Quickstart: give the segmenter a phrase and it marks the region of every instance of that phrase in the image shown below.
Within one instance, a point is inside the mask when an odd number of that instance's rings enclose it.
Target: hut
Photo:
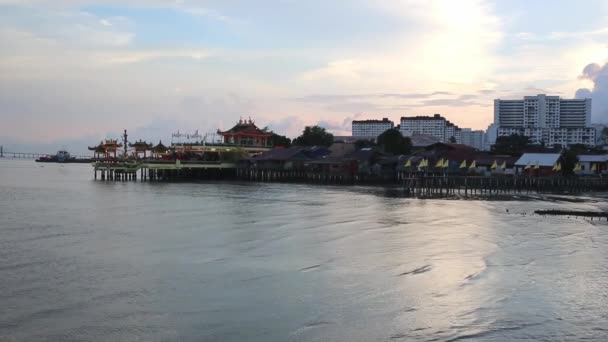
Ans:
[[[603,174],[607,173],[608,159],[608,155],[578,155],[578,162],[580,166],[580,170],[576,171],[576,174],[583,175]]]
[[[524,174],[538,176],[550,176],[555,174],[554,167],[559,162],[561,162],[561,153],[525,153],[515,162],[516,174]]]

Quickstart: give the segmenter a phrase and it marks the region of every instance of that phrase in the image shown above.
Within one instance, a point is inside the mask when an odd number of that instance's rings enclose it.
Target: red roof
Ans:
[[[222,135],[253,135],[268,136],[272,136],[272,134],[265,132],[260,129],[251,121],[239,121],[235,126],[228,130],[223,132],[218,130],[218,134]]]

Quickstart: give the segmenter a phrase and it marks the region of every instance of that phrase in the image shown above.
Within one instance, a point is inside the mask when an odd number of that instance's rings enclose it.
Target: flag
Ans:
[[[582,169],[582,165],[579,163],[577,163],[574,168],[573,171],[581,171]]]
[[[503,171],[504,170],[506,169],[506,161],[503,161],[503,162],[500,167]]]
[[[492,171],[493,170],[497,168],[498,167],[496,159],[491,166]]]
[[[538,161],[537,161],[535,166],[534,169],[539,169],[540,167],[540,165]]]
[[[449,160],[447,159],[445,159],[442,166],[444,168],[448,168],[449,166]]]
[[[467,168],[467,163],[465,159],[460,165],[460,167],[458,168],[463,169]]]
[[[443,167],[443,158],[441,159],[436,163],[435,167]]]
[[[557,171],[558,163],[557,163],[553,165],[552,170],[553,171]]]
[[[527,170],[531,168],[531,165],[529,161],[528,162],[524,169]]]
[[[556,171],[561,171],[562,169],[561,163],[559,163],[558,162]]]
[[[421,168],[425,167],[425,159],[422,159],[419,164],[418,167]]]
[[[475,169],[476,167],[476,162],[475,160],[470,164],[469,169]]]
[[[591,169],[591,171],[595,171],[593,172],[597,171],[597,164],[593,163],[595,164],[592,164]]]
[[[411,161],[409,158],[405,164],[406,169],[407,168],[411,167]]]

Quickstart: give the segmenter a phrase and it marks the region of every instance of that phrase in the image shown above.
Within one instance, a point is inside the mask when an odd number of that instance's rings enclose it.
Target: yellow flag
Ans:
[[[418,167],[421,168],[425,167],[425,159],[422,159],[419,164]]]
[[[445,159],[442,166],[444,168],[448,168],[449,166],[449,160],[447,159]]]
[[[559,163],[558,162],[556,171],[561,171],[562,169],[561,163]]]
[[[497,168],[498,167],[496,159],[491,166],[491,170],[492,168],[493,170]]]
[[[503,161],[503,162],[500,167],[501,167],[501,169],[505,170],[506,168],[506,161]]]
[[[476,162],[475,160],[470,164],[469,168],[471,169],[475,169],[476,167]]]
[[[443,158],[441,159],[436,163],[435,167],[443,167]]]
[[[558,163],[557,163],[553,165],[552,170],[553,171],[557,171]]]
[[[467,168],[467,162],[465,159],[461,164],[459,168],[462,169]]]
[[[527,170],[531,168],[531,165],[529,161],[528,162],[524,169]]]
[[[597,171],[597,164],[593,163],[595,164],[592,164],[591,171]]]
[[[405,167],[411,167],[411,161],[409,158],[405,164]]]
[[[574,171],[581,171],[582,169],[582,165],[579,163],[577,163],[574,169]]]
[[[540,167],[538,160],[534,168],[535,169],[539,169]]]

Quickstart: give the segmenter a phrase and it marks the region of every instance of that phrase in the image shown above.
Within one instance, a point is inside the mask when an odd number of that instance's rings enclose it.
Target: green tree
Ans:
[[[324,146],[328,147],[333,144],[334,137],[333,134],[326,132],[325,128],[316,125],[314,126],[306,126],[301,135],[293,140],[293,145],[306,146]]]
[[[562,173],[565,175],[571,175],[573,174],[573,170],[575,166],[578,161],[578,153],[573,149],[567,149],[562,155]]]
[[[272,131],[271,142],[272,146],[276,146],[287,147],[291,146],[291,142],[292,143],[291,139],[285,136],[280,135],[273,132]]]
[[[377,139],[377,144],[384,152],[393,154],[397,155],[404,154],[409,154],[412,148],[412,144],[409,137],[405,137],[396,129],[390,129],[380,135]]]
[[[270,142],[272,146],[277,146],[288,147],[290,146],[292,142],[290,138],[286,137],[287,136],[280,135],[271,130],[268,126],[266,126],[260,130],[264,131],[263,132],[272,134],[271,139],[270,137]]]
[[[373,139],[368,140],[362,139],[355,141],[355,149],[359,150],[363,148],[372,148],[376,146],[376,145],[373,140]]]
[[[522,135],[517,134],[513,134],[509,136],[501,136],[496,139],[496,143],[491,147],[491,151],[497,154],[502,154],[517,155],[523,153],[524,150],[530,146],[530,141],[529,137]]]

